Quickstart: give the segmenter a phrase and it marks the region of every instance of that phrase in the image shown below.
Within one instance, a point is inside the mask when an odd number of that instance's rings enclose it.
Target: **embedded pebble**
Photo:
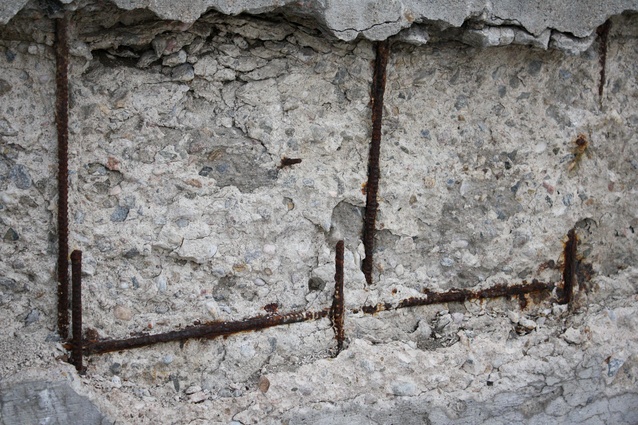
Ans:
[[[198,385],[192,385],[185,389],[184,392],[187,395],[191,395],[195,393],[199,392],[202,390],[200,386]]]
[[[191,403],[200,403],[204,401],[208,398],[208,396],[205,392],[201,391],[189,395],[188,400]]]
[[[452,318],[454,323],[459,324],[461,324],[463,321],[465,317],[463,313],[457,312],[453,313],[452,314]]]
[[[167,288],[167,277],[162,274],[157,277],[156,283],[157,287],[160,292],[165,292]]]
[[[32,185],[32,180],[28,170],[25,166],[21,164],[16,164],[12,169],[10,173],[10,178],[14,185],[19,189],[25,190],[30,188]]]
[[[270,387],[270,382],[268,378],[264,376],[261,376],[259,379],[258,383],[258,387],[261,392],[265,394],[269,389]]]
[[[121,305],[117,305],[114,310],[114,316],[118,319],[124,321],[129,321],[133,318],[133,313],[130,309],[126,307]]]
[[[214,318],[218,318],[220,315],[220,310],[218,305],[216,301],[212,300],[205,302],[206,311],[207,310],[210,315]]]
[[[126,219],[129,213],[129,208],[125,206],[117,206],[111,215],[110,218],[112,222],[124,222]]]
[[[184,81],[184,82],[193,80],[195,75],[193,65],[189,64],[190,63],[186,63],[175,67],[172,71],[172,79],[179,81]]]
[[[400,396],[413,396],[418,394],[418,390],[415,384],[411,382],[400,381],[394,382],[391,386],[391,391],[393,395]]]
[[[263,252],[268,255],[275,255],[276,253],[276,246],[271,244],[265,244],[263,248]]]
[[[171,67],[185,63],[187,59],[187,55],[185,51],[183,50],[178,51],[178,52],[164,57],[162,61],[162,65]]]
[[[5,233],[4,237],[3,235],[3,240],[9,242],[11,242],[19,240],[19,236],[17,232],[12,228],[9,228]]]
[[[40,311],[37,309],[32,309],[28,314],[25,320],[25,325],[29,325],[33,323],[38,322],[40,319]]]
[[[583,341],[582,340],[581,332],[577,329],[570,327],[561,335],[562,338],[569,343],[574,344],[579,344]]]
[[[241,345],[240,349],[240,353],[243,357],[247,358],[251,358],[255,356],[256,352],[254,348],[252,343],[246,343]]]
[[[122,366],[120,363],[116,362],[115,362],[110,366],[110,370],[113,375],[119,375],[120,372],[121,374]]]

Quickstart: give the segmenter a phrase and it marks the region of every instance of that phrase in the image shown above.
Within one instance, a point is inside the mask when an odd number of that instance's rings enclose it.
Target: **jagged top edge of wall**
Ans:
[[[595,29],[612,16],[628,12],[638,12],[638,0],[581,0],[573,2],[557,0],[340,0],[150,0],[109,0],[123,10],[148,9],[162,19],[192,23],[205,13],[212,10],[229,15],[247,14],[279,13],[299,19],[307,19],[315,21],[331,35],[344,41],[351,41],[361,37],[371,40],[384,40],[393,36],[405,42],[423,44],[436,39],[455,40],[480,47],[499,46],[511,44],[529,45],[545,49],[554,48],[576,54],[586,50],[595,39]],[[3,0],[0,4],[0,26],[5,24],[32,0]],[[86,4],[88,0],[38,0],[42,3],[61,6],[71,10]]]

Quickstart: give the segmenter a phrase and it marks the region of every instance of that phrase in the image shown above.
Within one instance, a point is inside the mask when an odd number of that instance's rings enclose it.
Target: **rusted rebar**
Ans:
[[[380,167],[379,163],[383,108],[383,102],[386,79],[386,70],[389,53],[389,41],[377,42],[371,94],[372,101],[372,134],[368,162],[368,175],[364,224],[363,233],[363,241],[365,252],[365,257],[362,264],[362,269],[367,283],[372,284],[373,255],[376,220],[378,205],[378,193],[380,174]]]
[[[373,314],[378,312],[418,306],[456,302],[463,302],[476,299],[491,299],[503,297],[520,297],[526,294],[541,293],[545,292],[550,295],[555,285],[552,283],[545,283],[534,280],[530,283],[524,282],[520,284],[511,285],[503,284],[498,284],[488,288],[476,290],[464,289],[451,289],[445,292],[432,292],[425,289],[423,297],[412,297],[402,300],[396,305],[389,303],[381,303],[371,306],[363,306],[360,310],[366,314]]]
[[[286,167],[289,167],[293,165],[298,164],[302,162],[302,158],[289,158],[284,156],[281,160],[280,164],[277,168],[282,169]]]
[[[69,305],[69,266],[68,257],[69,253],[68,242],[68,58],[69,54],[68,39],[68,17],[66,13],[62,18],[56,19],[56,41],[55,46],[56,68],[56,124],[58,143],[58,211],[57,220],[58,242],[57,277],[58,287],[58,333],[63,340],[68,338],[69,317],[68,313]]]
[[[337,349],[336,354],[338,354],[342,351],[345,338],[344,327],[344,311],[345,307],[344,298],[344,241],[342,240],[336,244],[335,265],[335,286],[333,302],[330,312],[330,316],[334,330],[337,343]]]
[[[117,340],[84,341],[83,346],[83,354],[99,354],[137,348],[166,342],[183,341],[190,339],[210,339],[222,336],[226,336],[242,332],[260,330],[272,327],[330,317],[334,327],[339,351],[343,348],[344,335],[343,330],[343,318],[345,314],[342,284],[337,283],[344,280],[342,272],[343,263],[340,259],[339,246],[344,247],[339,243],[336,256],[338,260],[337,271],[335,275],[335,299],[331,308],[327,308],[319,311],[296,312],[280,315],[259,316],[239,321],[227,321],[213,322],[194,326],[181,330],[152,335],[146,335]],[[502,297],[520,297],[529,294],[544,294],[549,295],[556,286],[552,283],[545,283],[534,280],[530,283],[525,282],[521,284],[511,285],[501,284],[480,290],[454,289],[444,292],[431,292],[425,289],[423,297],[413,297],[405,299],[394,305],[390,303],[380,303],[374,306],[366,306],[353,310],[353,313],[363,312],[367,314],[373,314],[378,312],[420,306],[453,302],[462,302],[475,299],[490,299]],[[337,291],[341,294],[341,299],[337,299]]]
[[[602,104],[602,98],[604,90],[604,86],[606,81],[606,63],[607,59],[608,37],[611,27],[611,21],[607,20],[606,22],[597,28],[597,33],[599,40],[599,54],[600,74],[598,92],[600,101]]]
[[[568,232],[568,239],[565,244],[564,251],[563,283],[563,293],[561,299],[558,301],[562,304],[570,304],[573,297],[573,292],[576,281],[577,262],[578,264],[577,251],[578,239],[574,228]]]
[[[84,354],[97,354],[124,350],[142,347],[164,342],[183,341],[190,339],[211,339],[221,336],[226,336],[247,331],[255,331],[277,326],[321,319],[327,317],[330,309],[326,309],[319,311],[295,312],[281,315],[259,316],[239,321],[222,321],[193,326],[180,330],[151,335],[145,335],[126,339],[114,340],[88,341],[84,344]]]
[[[81,277],[82,267],[82,252],[78,250],[74,250],[71,254],[72,276],[72,356],[72,362],[75,366],[78,372],[83,372],[83,360],[82,337],[82,281]]]

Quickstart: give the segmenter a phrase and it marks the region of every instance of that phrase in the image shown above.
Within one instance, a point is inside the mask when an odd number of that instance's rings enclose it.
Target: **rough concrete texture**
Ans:
[[[56,334],[56,140],[54,113],[53,23],[36,3],[29,3],[0,30],[0,290],[2,421],[12,423],[5,412],[16,394],[33,394],[45,381],[57,400],[87,396],[100,410],[91,420],[124,423],[579,423],[634,424],[638,422],[638,272],[637,128],[638,16],[626,14],[613,17],[607,47],[603,96],[599,96],[602,46],[595,34],[570,52],[541,49],[567,35],[552,32],[544,44],[481,49],[470,45],[505,44],[467,41],[477,36],[472,28],[439,33],[429,44],[413,46],[404,33],[393,40],[387,74],[381,154],[380,203],[373,286],[367,286],[360,268],[363,252],[361,234],[370,129],[369,93],[374,47],[366,38],[348,42],[329,36],[313,24],[276,15],[233,17],[194,8],[185,23],[161,20],[148,11],[86,2],[74,6],[71,29],[70,244],[84,251],[84,318],[87,337],[123,338],[143,332],[157,333],[215,319],[236,320],[265,313],[264,306],[276,304],[280,312],[321,309],[332,305],[335,242],[345,238],[346,349],[333,359],[336,344],[330,322],[325,319],[211,340],[171,343],[86,358],[87,376],[80,378],[63,363],[67,355]],[[363,304],[390,303],[431,290],[478,288],[537,280],[560,282],[563,245],[571,227],[580,237],[579,289],[571,309],[555,304],[555,297],[529,297],[526,308],[506,299],[412,308],[369,315],[357,311]],[[561,29],[584,37],[610,14],[629,7],[606,2],[609,7],[576,29],[563,17]],[[63,370],[72,378],[27,377],[16,372],[44,369]],[[20,411],[40,418],[36,397]],[[282,157],[302,159],[300,164],[280,168]],[[555,23],[527,28],[533,34]],[[67,412],[58,410],[57,421],[64,424]]]
[[[424,2],[417,0],[388,1],[354,0],[337,2],[315,0],[300,2],[289,0],[194,0],[177,2],[170,0],[111,0],[120,8],[137,12],[148,9],[162,19],[193,23],[208,11],[216,11],[229,15],[237,15],[242,13],[259,14],[270,12],[282,13],[291,17],[310,18],[320,23],[324,29],[341,40],[351,41],[361,36],[371,40],[381,40],[407,29],[402,36],[412,42],[423,43],[428,39],[428,30],[439,31],[468,24],[463,36],[469,42],[484,45],[529,44],[547,47],[551,32],[559,33],[558,38],[562,38],[562,33],[568,36],[564,42],[571,43],[574,37],[587,40],[595,29],[611,16],[625,12],[638,10],[638,0],[608,0],[603,2],[592,0],[583,0],[578,2],[497,0],[493,1],[462,1],[452,2],[441,0]],[[5,24],[22,8],[27,4],[29,0],[5,0],[0,6],[0,24]],[[70,4],[69,8],[82,8],[88,1],[72,0],[45,0],[50,9],[59,9],[61,3]]]

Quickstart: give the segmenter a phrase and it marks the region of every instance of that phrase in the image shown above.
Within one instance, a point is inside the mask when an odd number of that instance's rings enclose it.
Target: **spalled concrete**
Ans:
[[[34,2],[18,7],[19,11],[0,31],[0,358],[2,421],[11,424],[6,405],[34,423],[46,416],[65,423],[79,405],[95,423],[393,423],[636,423],[638,348],[637,132],[638,14],[617,14],[636,5],[608,2],[595,8],[519,10],[504,3],[428,9],[387,2],[382,7],[339,9],[333,4],[280,5],[235,2],[220,14],[213,4],[150,4],[87,2],[67,4],[70,15],[70,249],[83,249],[85,338],[119,338],[170,331],[213,320],[238,320],[274,312],[319,311],[333,304],[336,241],[345,239],[345,345],[337,357],[334,332],[327,318],[219,338],[166,343],[140,349],[86,356],[86,376],[80,377],[64,362],[69,353],[56,333],[56,139],[54,116],[53,12]],[[370,87],[375,39],[393,35],[387,71],[380,164],[381,170],[373,285],[367,285],[360,269],[364,252],[361,237],[370,133]],[[558,304],[559,292],[508,299],[474,300],[364,314],[362,305],[397,305],[402,299],[455,288],[477,289],[536,280],[562,285],[566,235],[572,228],[577,236],[576,290],[572,306]],[[36,395],[44,391],[57,401],[51,415]],[[606,43],[594,29],[613,13]],[[228,16],[247,7],[257,15]]]

